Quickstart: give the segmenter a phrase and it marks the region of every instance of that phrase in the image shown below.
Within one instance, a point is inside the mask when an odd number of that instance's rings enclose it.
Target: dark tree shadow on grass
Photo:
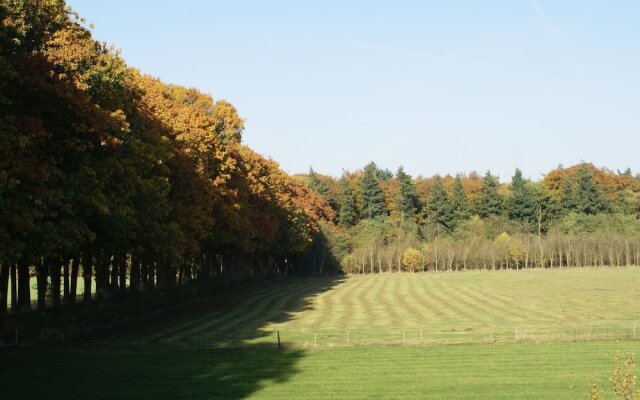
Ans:
[[[303,350],[280,351],[271,344],[241,348],[154,352],[129,352],[109,353],[99,350],[93,352],[57,351],[38,349],[28,349],[19,353],[13,350],[0,359],[4,368],[0,393],[1,399],[77,399],[81,398],[100,399],[242,399],[261,389],[264,385],[286,381],[297,372],[296,364],[305,355]]]
[[[300,291],[283,297],[287,300],[272,307],[266,306],[262,312],[249,318],[242,319],[231,325],[225,330],[217,333],[219,336],[217,342],[226,346],[233,347],[243,346],[250,342],[259,342],[263,339],[276,342],[275,330],[264,328],[269,325],[283,323],[292,319],[294,314],[303,311],[312,310],[311,300],[316,296],[333,288],[345,280],[341,277],[322,277],[320,278],[298,278],[297,280],[302,287]],[[287,342],[287,334],[285,330],[282,335],[283,346],[296,344]],[[314,282],[311,286],[303,285],[309,282]],[[215,340],[216,336],[212,335],[210,340]]]
[[[273,334],[262,329],[267,324],[285,322],[296,312],[310,309],[313,296],[333,288],[343,280],[339,277],[330,277],[296,279],[282,283],[273,283],[276,298],[280,289],[288,291],[284,299],[272,303],[257,314],[245,315],[244,310],[227,326],[233,337],[227,337],[224,330],[210,336],[200,336],[205,341],[183,342],[173,348],[159,343],[141,346],[128,343],[126,334],[113,335],[116,345],[106,345],[108,337],[76,343],[65,344],[65,349],[42,347],[0,349],[0,364],[3,368],[0,383],[0,399],[68,399],[72,398],[113,399],[244,399],[267,385],[286,382],[298,372],[297,364],[306,355],[306,350],[288,346],[285,340],[282,350],[278,348],[275,338],[260,342],[260,338]],[[247,307],[250,295],[245,300],[225,308],[176,317],[178,321],[187,322],[191,319],[208,322],[207,312],[211,314],[214,322],[217,314],[234,312],[234,307]],[[145,332],[161,331],[172,328],[172,319],[166,319],[155,324],[148,324],[143,328]]]

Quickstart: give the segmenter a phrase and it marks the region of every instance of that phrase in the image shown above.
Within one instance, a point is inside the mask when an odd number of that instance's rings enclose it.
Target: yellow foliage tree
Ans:
[[[431,263],[432,259],[433,250],[430,244],[426,243],[424,243],[421,249],[421,259],[423,270]]]
[[[508,267],[509,259],[510,259],[509,252],[509,247],[511,242],[511,238],[509,234],[505,232],[503,232],[496,237],[494,241],[496,248],[500,261],[500,265],[502,266],[503,262],[506,262]]]
[[[341,267],[343,272],[347,274],[352,274],[358,272],[359,266],[358,260],[353,255],[349,254],[343,258],[341,262]]]
[[[516,268],[519,269],[521,264],[524,260],[526,250],[524,245],[521,241],[516,239],[512,239],[508,246],[508,252],[510,260],[516,264]]]
[[[610,378],[615,396],[627,400],[636,400],[640,399],[640,391],[637,386],[636,369],[635,358],[633,353],[628,353],[624,356],[619,353],[614,356],[614,370]],[[589,398],[592,400],[603,400],[603,392],[598,383],[594,382],[591,386],[589,392]]]
[[[404,252],[402,258],[402,262],[403,266],[406,271],[414,272],[419,270],[422,264],[421,259],[421,252],[414,248],[407,248]]]
[[[518,270],[525,257],[526,248],[520,240],[512,238],[508,233],[504,232],[498,235],[494,241],[498,251],[503,260],[507,262],[507,267],[510,267],[513,262]]]

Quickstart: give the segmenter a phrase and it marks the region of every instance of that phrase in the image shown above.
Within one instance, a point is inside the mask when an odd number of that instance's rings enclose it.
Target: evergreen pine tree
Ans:
[[[512,191],[512,196],[507,201],[507,211],[510,219],[523,222],[533,222],[535,219],[535,200],[532,193],[528,188],[527,183],[519,169],[516,169],[515,173],[512,179],[511,187]]]
[[[443,226],[449,230],[453,227],[454,219],[454,211],[450,202],[449,197],[444,186],[442,178],[436,174],[427,203],[428,214],[429,220]]]
[[[578,213],[587,214],[595,214],[608,211],[610,209],[610,205],[602,190],[595,180],[593,174],[586,165],[582,165],[578,170],[574,178],[563,181],[562,188],[562,205],[564,210],[568,212],[574,211]]]
[[[364,215],[368,218],[372,218],[389,215],[383,191],[378,180],[377,173],[378,169],[375,163],[371,161],[364,169],[364,174],[361,181],[361,191],[364,205],[363,209]]]
[[[396,178],[399,184],[398,209],[404,219],[414,216],[418,210],[418,202],[416,189],[411,180],[411,176],[405,173],[403,167],[400,166],[396,174]]]
[[[332,208],[337,211],[339,207],[338,201],[339,200],[335,198],[326,182],[319,177],[310,166],[307,182],[307,186],[311,189],[315,191],[326,200],[331,207]]]
[[[467,198],[464,188],[461,176],[458,174],[455,179],[454,182],[452,200],[453,218],[454,226],[457,226],[461,222],[468,218],[469,212]]]
[[[355,225],[357,221],[356,205],[355,200],[352,189],[347,179],[343,176],[340,181],[340,186],[341,194],[340,198],[339,217],[339,224],[344,227],[351,227]]]
[[[323,197],[329,202],[331,195],[330,190],[326,183],[321,179],[318,176],[313,169],[310,167],[308,175],[307,184],[308,187],[315,191]]]
[[[498,178],[494,176],[488,171],[483,179],[483,183],[479,198],[476,204],[476,213],[482,218],[486,218],[490,216],[494,216],[501,215],[503,210],[503,201],[498,191],[499,183]]]
[[[390,181],[393,177],[393,173],[388,169],[384,169],[376,168],[376,173],[379,180],[384,181]]]

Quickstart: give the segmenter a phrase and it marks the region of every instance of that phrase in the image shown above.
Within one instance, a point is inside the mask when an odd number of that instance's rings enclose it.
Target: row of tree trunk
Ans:
[[[25,260],[0,264],[0,323],[9,313],[18,314],[36,310],[43,313],[50,311],[57,312],[64,306],[71,307],[78,303],[88,303],[143,290],[158,290],[179,285],[183,285],[195,279],[224,278],[231,282],[234,276],[251,275],[270,270],[280,274],[285,274],[288,267],[287,259],[261,258],[216,254],[203,254],[186,262],[172,262],[168,259],[147,258],[139,254],[115,253],[107,251],[87,251],[69,256],[41,257],[34,262]],[[32,296],[32,281],[34,277],[36,283],[35,300]],[[81,294],[78,285],[79,278],[83,280],[84,285]]]
[[[511,238],[508,242],[499,244],[487,239],[479,239],[468,241],[459,241],[448,238],[443,240],[439,239],[426,243],[415,242],[382,244],[373,242],[353,249],[352,254],[359,262],[359,270],[347,272],[374,273],[400,271],[407,269],[402,263],[402,254],[409,248],[414,248],[420,251],[423,257],[419,271],[443,271],[477,269],[484,270],[606,266],[640,266],[640,238],[613,235],[605,238],[566,236],[550,236],[522,235]]]

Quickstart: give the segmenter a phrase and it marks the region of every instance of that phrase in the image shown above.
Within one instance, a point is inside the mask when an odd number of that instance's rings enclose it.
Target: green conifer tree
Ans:
[[[419,204],[417,197],[416,189],[411,180],[411,175],[406,174],[402,166],[400,166],[396,174],[396,178],[399,184],[398,203],[398,210],[401,214],[403,219],[411,218],[417,213]]]
[[[454,183],[453,189],[452,200],[453,218],[454,226],[458,226],[462,221],[466,220],[469,216],[469,208],[466,193],[465,194],[463,183],[460,174],[457,174]]]
[[[610,209],[610,205],[603,191],[594,178],[593,174],[586,165],[582,165],[572,179],[564,179],[562,186],[562,206],[565,212],[574,212],[591,215],[606,212]]]
[[[340,225],[347,228],[354,226],[357,222],[356,204],[352,189],[347,179],[343,176],[340,181],[340,187],[341,193],[340,198],[339,217],[338,221]]]
[[[377,169],[376,173],[379,180],[384,181],[390,181],[393,177],[393,173],[388,169],[383,169],[377,168]]]
[[[331,208],[337,211],[339,210],[339,203],[338,199],[334,196],[330,189],[329,185],[310,167],[308,176],[307,181],[307,186],[319,194],[327,201]]]
[[[388,209],[385,200],[384,193],[378,180],[377,173],[378,169],[375,163],[371,161],[364,169],[364,174],[361,181],[361,190],[364,204],[363,211],[365,218],[374,218],[388,215]]]
[[[330,190],[326,183],[321,179],[310,166],[307,181],[307,186],[313,190],[314,190],[328,201],[330,200],[331,195]]]
[[[527,185],[527,183],[522,174],[521,170],[516,169],[511,185],[512,195],[507,201],[507,212],[510,219],[522,222],[533,222],[535,219],[535,200],[531,191]]]
[[[452,205],[449,200],[449,197],[444,186],[442,178],[436,174],[427,203],[427,211],[429,220],[442,226],[448,230],[452,229],[454,222],[454,211]]]
[[[497,216],[503,214],[503,202],[502,198],[498,192],[499,183],[498,178],[494,176],[488,171],[484,177],[481,191],[475,208],[478,215],[482,218],[486,218],[492,216]]]

